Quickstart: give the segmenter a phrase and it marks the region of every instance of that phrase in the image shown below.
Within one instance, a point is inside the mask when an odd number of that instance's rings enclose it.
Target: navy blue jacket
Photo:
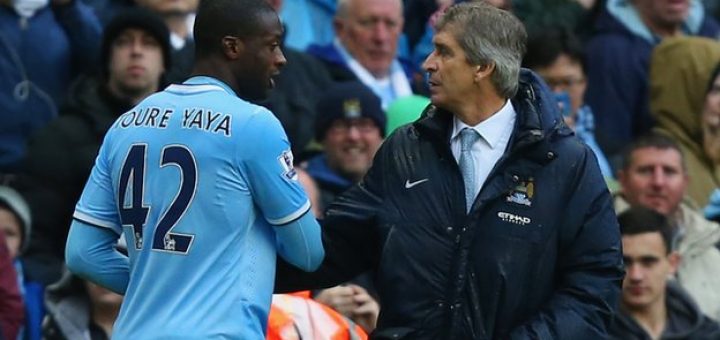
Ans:
[[[64,100],[71,81],[83,71],[97,63],[96,55],[99,50],[102,29],[91,8],[79,0],[73,0],[69,4],[61,6],[47,6],[39,10],[29,19],[22,19],[13,9],[6,6],[0,6],[0,171],[14,172],[20,170],[22,160],[25,155],[26,142],[35,132],[57,116],[57,108]]]
[[[533,72],[522,70],[519,93],[512,100],[517,116],[515,128],[507,150],[491,172],[468,215],[465,211],[463,180],[450,148],[452,114],[430,105],[418,121],[397,130],[383,143],[365,179],[339,197],[329,209],[322,224],[326,259],[317,273],[303,273],[281,262],[278,267],[277,291],[335,285],[369,268],[376,269],[375,285],[380,297],[381,311],[376,331],[371,336],[376,339],[603,339],[618,301],[623,273],[620,235],[610,196],[592,151],[563,124],[550,91]]]

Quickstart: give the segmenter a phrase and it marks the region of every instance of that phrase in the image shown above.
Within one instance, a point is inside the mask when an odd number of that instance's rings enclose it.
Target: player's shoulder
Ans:
[[[280,127],[281,125],[279,121],[275,115],[267,108],[260,105],[248,102],[236,97],[236,99],[248,104],[243,111],[237,113],[247,119],[248,125],[251,128],[267,128]]]

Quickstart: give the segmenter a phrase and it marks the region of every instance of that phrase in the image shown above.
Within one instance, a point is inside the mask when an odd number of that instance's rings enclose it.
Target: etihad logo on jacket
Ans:
[[[524,226],[531,223],[531,219],[527,217],[521,216],[506,212],[498,212],[498,216],[502,221],[515,224]]]

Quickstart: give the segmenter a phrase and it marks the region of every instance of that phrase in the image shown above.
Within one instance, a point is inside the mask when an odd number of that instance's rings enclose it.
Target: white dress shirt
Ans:
[[[480,137],[473,145],[471,150],[475,172],[477,175],[474,197],[479,193],[492,169],[503,154],[509,142],[514,126],[516,118],[516,112],[508,99],[504,106],[497,112],[492,115],[487,119],[475,126],[470,126],[462,122],[455,116],[453,120],[453,131],[451,137],[451,148],[453,155],[458,163],[461,154],[460,131],[464,128],[469,127],[477,131]]]

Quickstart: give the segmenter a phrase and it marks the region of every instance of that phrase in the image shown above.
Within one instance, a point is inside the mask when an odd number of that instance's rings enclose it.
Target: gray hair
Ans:
[[[347,18],[349,13],[350,9],[349,10],[351,0],[338,0],[336,6],[336,8],[335,17],[342,18]]]
[[[348,18],[350,15],[350,5],[352,1],[364,1],[362,0],[337,0],[335,16],[337,18]],[[403,10],[403,1],[401,0],[393,0],[399,2],[400,6],[400,12],[402,16]]]
[[[450,32],[466,54],[469,63],[480,66],[495,64],[495,69],[491,76],[491,81],[499,94],[506,98],[512,98],[517,91],[522,58],[526,47],[527,33],[522,23],[513,15],[506,11],[498,9],[482,1],[459,3],[452,6],[441,16],[435,27],[438,32],[448,27]]]

